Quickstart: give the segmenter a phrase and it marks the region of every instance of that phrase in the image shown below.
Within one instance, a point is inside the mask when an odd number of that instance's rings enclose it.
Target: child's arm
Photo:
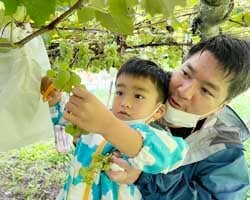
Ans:
[[[156,174],[159,173],[167,173],[171,171],[180,166],[183,162],[188,149],[188,145],[182,138],[178,137],[174,137],[168,132],[162,129],[157,129],[145,124],[136,124],[131,126],[143,135],[144,140],[142,148],[137,156],[128,159],[129,163],[134,167],[146,173]]]
[[[141,134],[136,131],[128,126],[118,119],[93,95],[83,88],[74,88],[73,91],[74,96],[70,97],[70,101],[66,104],[66,108],[68,112],[64,112],[64,118],[69,121],[81,128],[90,132],[94,132],[100,134],[113,145],[121,152],[130,157],[132,157],[138,154],[141,148],[143,141]]]
[[[68,112],[64,112],[64,118],[77,125],[77,126],[90,132],[95,132],[100,134],[113,145],[122,153],[129,157],[133,157],[135,158],[129,159],[130,163],[137,168],[143,171],[153,173],[158,173],[160,172],[165,173],[181,164],[187,151],[187,147],[186,143],[183,139],[170,136],[167,132],[163,130],[161,131],[144,124],[133,126],[133,129],[115,117],[96,97],[83,88],[75,88],[73,91],[74,96],[72,96],[66,106]]]

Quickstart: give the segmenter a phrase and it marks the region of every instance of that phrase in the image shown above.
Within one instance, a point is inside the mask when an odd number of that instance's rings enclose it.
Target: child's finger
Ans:
[[[72,122],[70,123],[74,124],[78,126],[79,124],[79,117],[73,114],[66,111],[64,111],[63,114],[64,119],[67,119],[65,120]]]
[[[114,156],[112,156],[111,161],[116,164],[120,167],[126,170],[126,169],[130,169],[131,167],[128,162],[121,158]]]
[[[120,182],[119,183],[123,182],[123,181],[125,178],[125,172],[121,171],[116,171],[108,170],[110,171],[106,171],[106,173],[110,179],[116,182]]]
[[[85,88],[81,87],[75,87],[74,89],[73,87],[72,93],[77,96],[83,99],[85,99],[88,94],[88,92]]]
[[[79,108],[74,104],[70,102],[69,102],[65,105],[66,111],[64,112],[75,114],[73,115],[77,115],[78,111],[79,113]]]
[[[83,100],[77,96],[71,96],[69,100],[69,102],[77,106],[79,106],[82,102]]]
[[[119,151],[115,151],[112,153],[114,155],[112,156],[121,157],[121,153]]]

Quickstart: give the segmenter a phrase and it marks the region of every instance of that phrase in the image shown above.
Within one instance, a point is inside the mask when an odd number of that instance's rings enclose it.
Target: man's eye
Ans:
[[[140,99],[144,99],[145,97],[139,94],[137,94],[136,93],[135,98]]]
[[[121,96],[123,93],[121,91],[117,91],[114,93],[118,96]]]
[[[182,69],[182,73],[185,78],[191,78],[191,77],[186,71]]]
[[[204,95],[208,95],[214,97],[214,96],[210,91],[205,88],[201,88],[201,90]]]

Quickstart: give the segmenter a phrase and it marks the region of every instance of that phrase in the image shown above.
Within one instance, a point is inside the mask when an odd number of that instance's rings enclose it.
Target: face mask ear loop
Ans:
[[[158,110],[162,105],[162,103],[159,103],[159,105],[157,105],[156,109],[148,116],[145,118],[145,123],[148,124],[152,122],[153,121],[155,120],[152,118],[151,118]]]
[[[201,116],[200,120],[204,119],[218,112],[223,108],[224,104],[221,104],[220,106],[209,112]]]

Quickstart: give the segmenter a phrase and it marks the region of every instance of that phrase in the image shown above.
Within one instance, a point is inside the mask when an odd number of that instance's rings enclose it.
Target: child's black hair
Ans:
[[[126,63],[123,64],[117,74],[116,79],[117,80],[120,75],[123,74],[127,74],[135,77],[139,77],[150,78],[153,84],[154,83],[157,90],[158,90],[159,96],[159,100],[163,103],[165,103],[167,99],[168,95],[168,90],[170,78],[170,73],[166,72],[156,64],[150,60],[146,60],[134,57],[134,58],[129,59]]]

